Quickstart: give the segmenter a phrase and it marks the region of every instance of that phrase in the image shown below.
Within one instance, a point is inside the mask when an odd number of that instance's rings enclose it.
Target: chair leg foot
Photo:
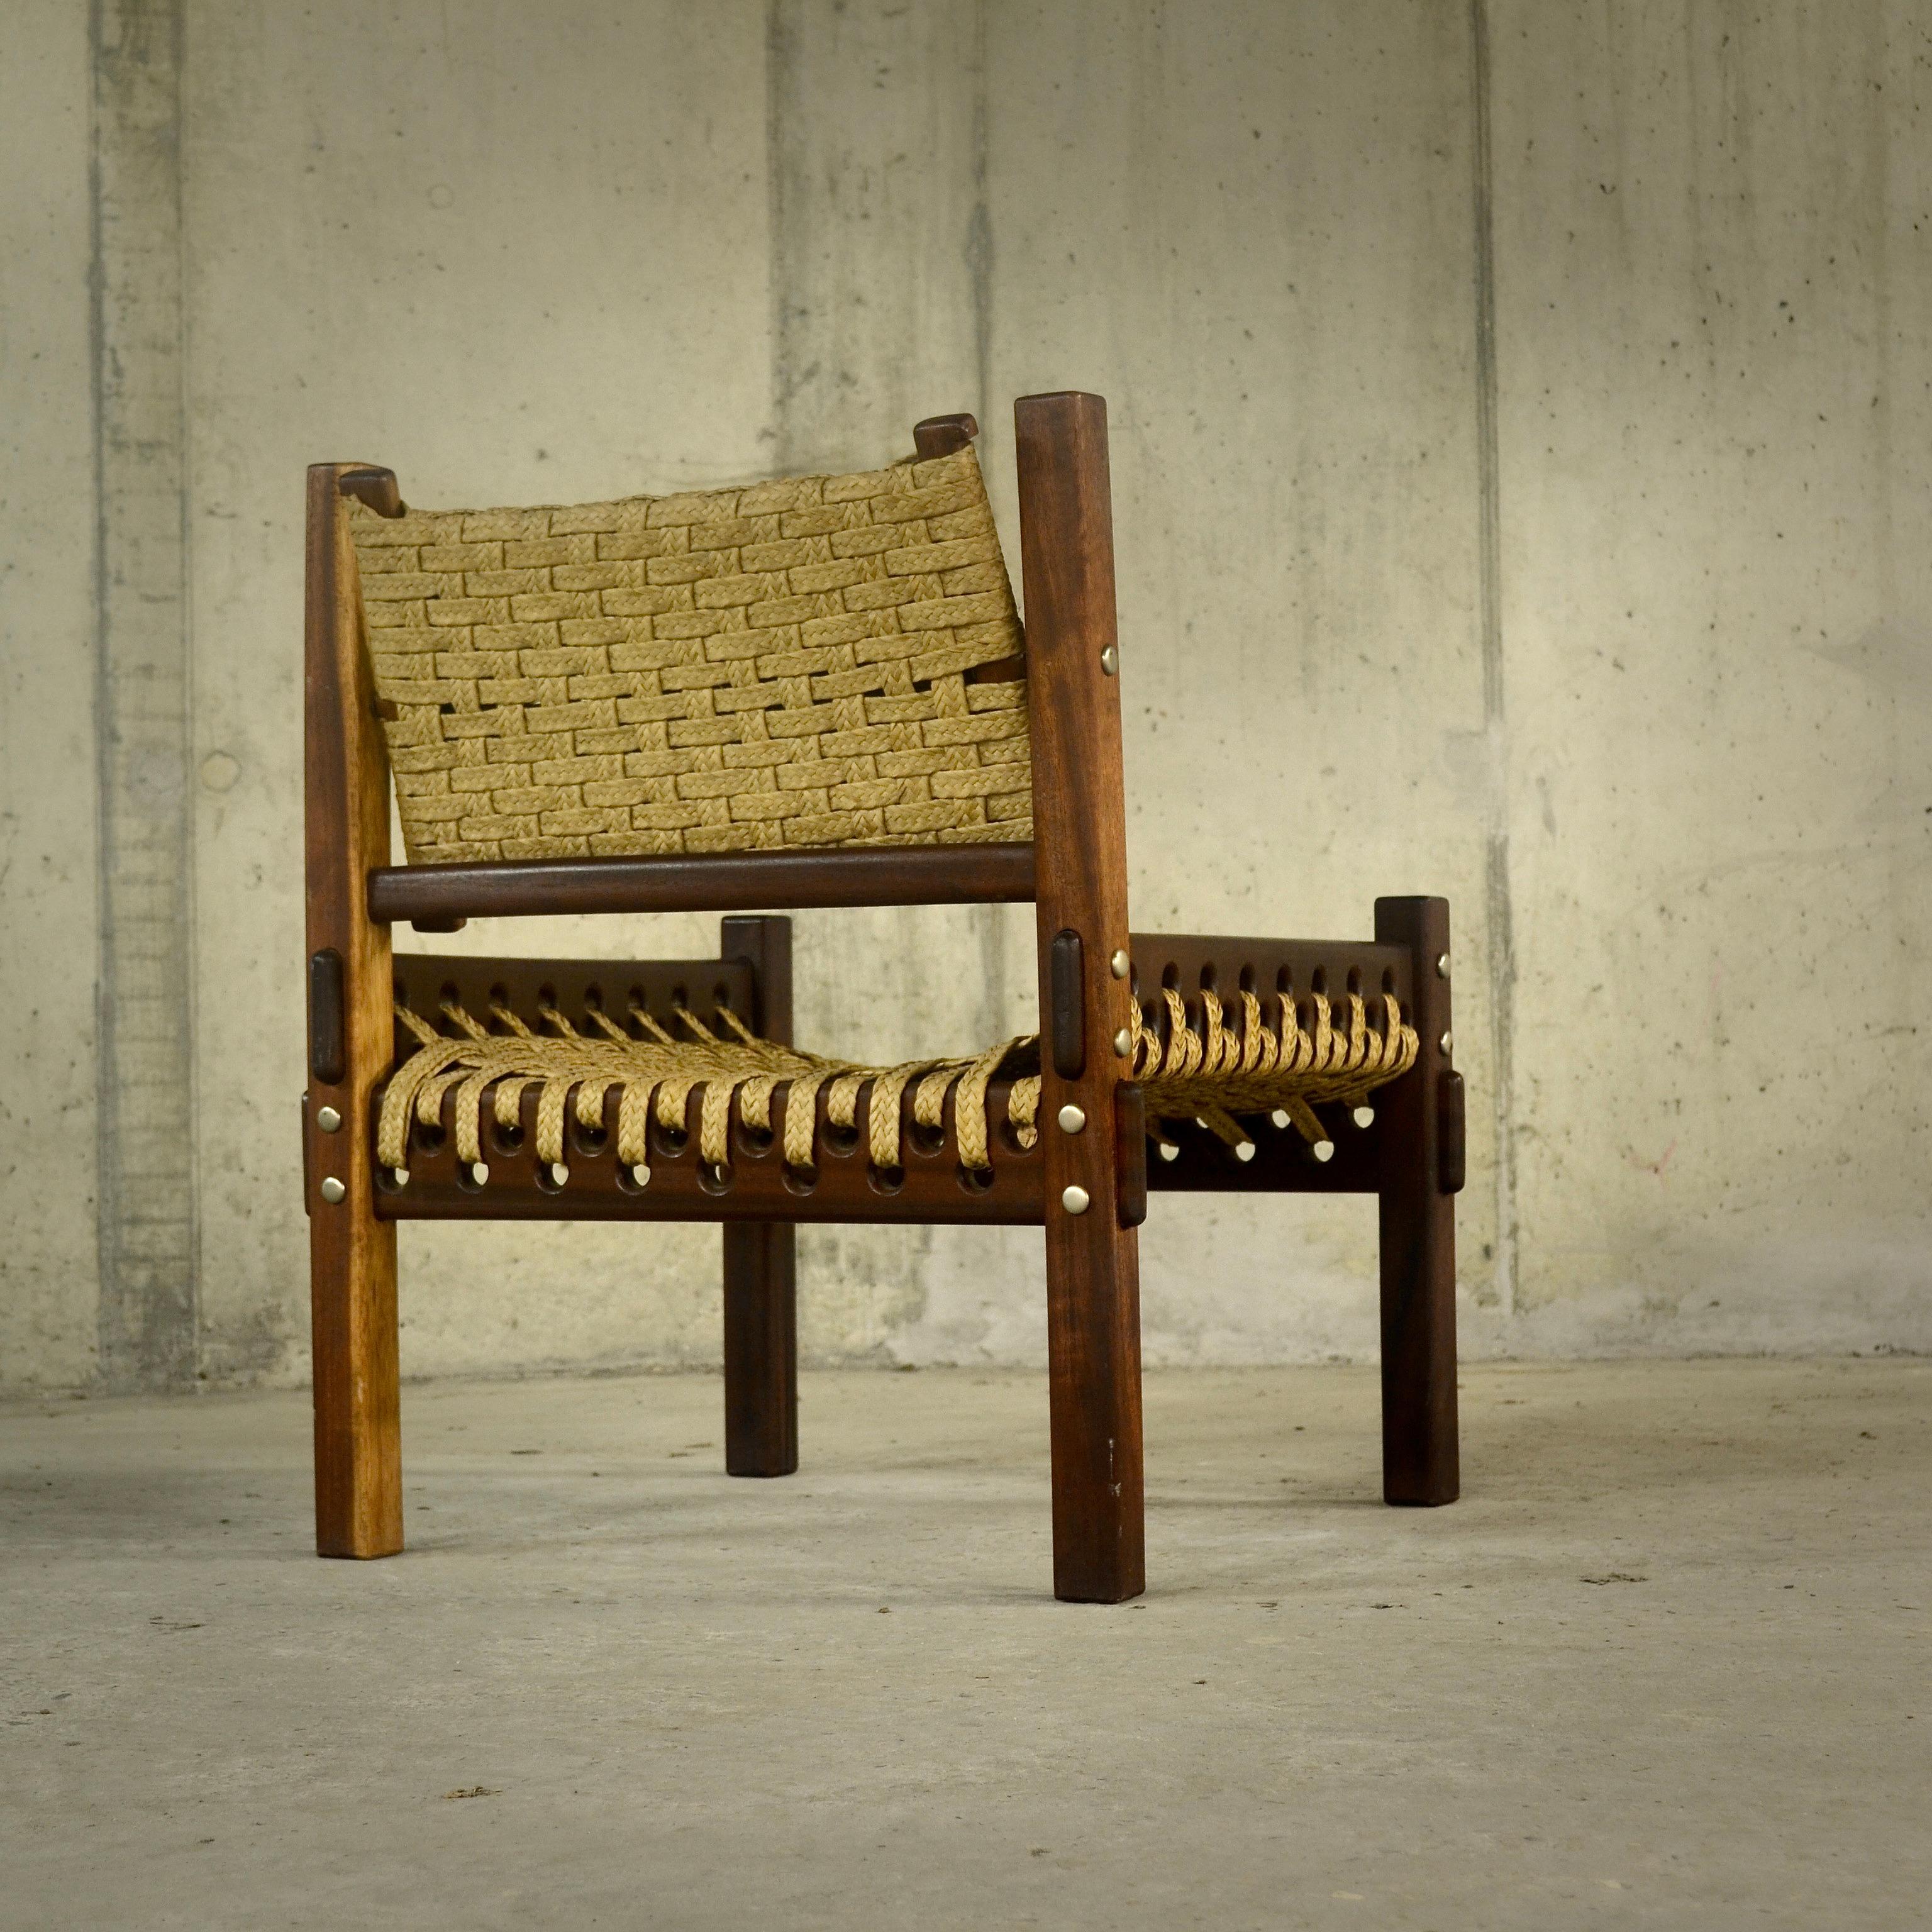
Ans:
[[[400,1402],[395,1237],[393,1225],[377,1222],[354,1197],[346,1203],[314,1208],[310,1240],[314,1397],[314,1450],[317,1552],[321,1556],[369,1558],[399,1553],[404,1546],[400,1458]]]
[[[1420,1202],[1384,1193],[1382,1210],[1382,1372],[1384,1500],[1390,1504],[1434,1506],[1454,1502],[1460,1492],[1454,1296],[1453,1207],[1450,1196]]]
[[[1096,1214],[1088,1220],[1057,1216],[1047,1233],[1054,1594],[1061,1600],[1116,1603],[1139,1595],[1144,1589],[1144,1508],[1137,1240],[1134,1231],[1106,1225]]]
[[[727,1472],[733,1476],[770,1477],[794,1474],[799,1466],[797,1402],[795,1268],[795,1231],[790,1224],[734,1222],[724,1224],[724,1364]]]

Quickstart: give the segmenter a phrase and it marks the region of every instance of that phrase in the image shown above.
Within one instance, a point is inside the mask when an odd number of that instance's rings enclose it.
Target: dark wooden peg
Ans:
[[[1086,1060],[1084,1025],[1084,967],[1082,942],[1076,932],[1063,928],[1052,940],[1050,953],[1051,1010],[1050,1028],[1054,1071],[1064,1080],[1077,1081],[1084,1071]]]
[[[977,436],[979,427],[974,416],[964,412],[926,418],[914,425],[914,434],[916,456],[923,460],[950,455],[966,448]]]
[[[1443,1195],[1459,1193],[1465,1186],[1466,1161],[1466,1088],[1461,1073],[1450,1070],[1438,1076],[1437,1084],[1437,1130],[1438,1188]]]
[[[1148,1208],[1148,1173],[1146,1118],[1144,1090],[1138,1082],[1121,1082],[1114,1088],[1115,1161],[1118,1222],[1121,1228],[1136,1227],[1145,1221]]]
[[[309,997],[310,1060],[312,1078],[326,1085],[338,1085],[344,1078],[346,1058],[344,962],[339,952],[332,947],[316,952],[310,960]]]

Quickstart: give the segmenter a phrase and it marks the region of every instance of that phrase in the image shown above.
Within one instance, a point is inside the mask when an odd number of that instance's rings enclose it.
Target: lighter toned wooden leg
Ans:
[[[312,1202],[310,1231],[314,1378],[314,1431],[317,1550],[322,1556],[372,1558],[397,1553],[404,1547],[400,1460],[400,1420],[396,1249],[394,1225],[377,1222],[354,1191],[340,1203]]]

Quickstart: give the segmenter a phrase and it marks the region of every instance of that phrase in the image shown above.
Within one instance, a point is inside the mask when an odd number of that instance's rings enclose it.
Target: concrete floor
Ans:
[[[308,1553],[306,1396],[280,1393],[169,1401],[50,1401],[0,1411],[2,1922],[10,1927],[1904,1927],[1926,1922],[1932,1702],[1924,1642],[1931,1593],[1932,1364],[1847,1360],[1492,1367],[1465,1376],[1465,1501],[1444,1511],[1389,1511],[1377,1502],[1375,1377],[1358,1370],[1166,1373],[1148,1379],[1149,1597],[1112,1610],[1049,1599],[1044,1386],[1028,1374],[848,1372],[806,1378],[804,1474],[776,1483],[722,1477],[716,1379],[659,1377],[412,1388],[404,1399],[410,1554],[374,1565],[319,1562]]]

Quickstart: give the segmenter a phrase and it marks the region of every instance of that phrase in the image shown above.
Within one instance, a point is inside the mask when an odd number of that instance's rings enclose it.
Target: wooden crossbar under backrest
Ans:
[[[872,846],[1024,842],[1033,836],[1025,660],[1014,598],[975,456],[964,446],[862,474],[793,478],[734,489],[550,508],[379,513],[362,500],[346,506],[374,674],[409,857],[413,865]]]

